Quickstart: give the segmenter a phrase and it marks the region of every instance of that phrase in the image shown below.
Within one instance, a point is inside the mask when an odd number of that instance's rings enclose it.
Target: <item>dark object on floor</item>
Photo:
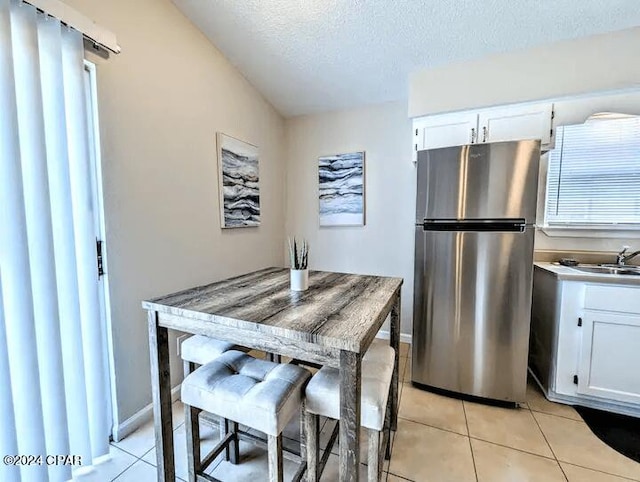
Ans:
[[[636,418],[629,416],[616,414],[604,411],[579,406],[575,406],[575,408],[595,435],[601,440],[609,446],[620,453],[640,463],[640,418]]]
[[[559,264],[571,267],[578,266],[579,262],[575,259],[571,258],[563,258],[559,260]]]

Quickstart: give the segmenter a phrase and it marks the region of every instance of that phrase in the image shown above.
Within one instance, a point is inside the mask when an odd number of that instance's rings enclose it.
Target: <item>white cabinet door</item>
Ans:
[[[557,351],[555,355],[555,380],[551,387],[557,393],[569,396],[577,396],[577,386],[574,382],[574,378],[578,371],[578,366],[580,355],[580,348],[582,343],[583,327],[579,325],[579,318],[583,316],[585,293],[587,284],[583,282],[569,281],[559,281],[556,296],[560,296],[560,310],[557,331]],[[549,298],[548,303],[554,302]],[[549,356],[553,356],[552,349]]]
[[[477,125],[478,117],[476,112],[470,113],[460,113],[436,115],[415,119],[413,123],[415,140],[414,141],[414,150],[419,151],[419,150],[462,145],[473,143],[477,138]]]
[[[479,112],[479,123],[478,142],[492,142],[533,139],[541,139],[542,145],[548,145],[551,141],[553,103],[524,105],[490,109]]]
[[[578,372],[578,393],[608,399],[640,404],[640,314],[616,314],[608,312],[585,310],[582,327],[583,331]]]

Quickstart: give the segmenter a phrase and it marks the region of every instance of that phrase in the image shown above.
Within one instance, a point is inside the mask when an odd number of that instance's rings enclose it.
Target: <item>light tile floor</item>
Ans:
[[[528,387],[527,404],[518,410],[491,407],[444,397],[416,389],[410,384],[411,374],[408,345],[402,344],[400,368],[403,382],[400,393],[399,428],[392,440],[393,451],[391,461],[384,464],[386,482],[427,481],[515,482],[524,481],[613,482],[640,481],[640,465],[611,449],[594,436],[574,408],[549,402],[533,383]],[[122,441],[112,444],[111,458],[88,473],[75,479],[84,482],[104,481],[141,482],[156,480],[153,426],[150,422]],[[234,466],[219,458],[208,471],[223,481],[253,481],[266,480],[267,460],[265,449],[250,443],[241,442],[241,465]],[[177,481],[186,478],[184,419],[182,404],[174,403],[174,426]],[[337,446],[333,451],[323,475],[322,481],[337,481]],[[207,445],[213,445],[218,436],[217,430],[202,421],[202,429]],[[285,474],[288,478],[295,472],[296,464],[285,459]],[[327,422],[321,433],[321,446],[325,446],[331,430]],[[294,420],[285,431],[286,436],[295,437],[298,422]],[[366,480],[366,467],[363,462],[360,470],[361,480]],[[285,445],[295,443],[285,439]]]

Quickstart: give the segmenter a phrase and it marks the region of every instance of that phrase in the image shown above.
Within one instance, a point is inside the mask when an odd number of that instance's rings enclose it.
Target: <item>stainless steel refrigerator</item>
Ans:
[[[518,141],[469,145],[418,152],[415,251],[414,312],[412,347],[412,382],[427,387],[505,402],[525,402],[532,281],[534,236],[540,152],[540,141]]]

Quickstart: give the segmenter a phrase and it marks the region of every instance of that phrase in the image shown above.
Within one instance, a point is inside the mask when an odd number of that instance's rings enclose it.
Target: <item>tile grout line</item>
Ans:
[[[566,481],[568,482],[568,478],[557,457],[554,450],[553,449],[547,438],[547,437],[534,414],[532,410],[529,408],[530,413],[536,424],[542,434],[544,439],[551,451],[557,464],[561,471]]]
[[[389,475],[393,475],[395,477],[404,481],[411,482],[415,482],[411,479],[408,479],[404,477],[398,475],[390,472],[386,473]]]
[[[466,428],[467,430],[467,436],[473,463],[475,477],[477,482],[479,481],[476,463],[472,445],[471,440],[470,431],[468,423],[464,401],[462,401],[463,414],[464,414]]]
[[[155,469],[156,467],[143,460],[139,458],[135,461],[135,462],[113,478],[112,477],[111,482],[117,482],[117,479],[121,477],[123,475],[129,470],[136,464],[139,462],[141,462],[154,468]],[[176,478],[178,480],[182,480],[177,477]]]
[[[111,481],[115,480],[123,474],[139,461],[140,459],[135,456],[134,456],[131,454],[128,455],[132,455],[135,459],[134,461],[123,470],[116,475],[115,477],[111,478]]]
[[[124,449],[117,445],[114,445],[114,442],[109,443],[114,447],[135,458],[140,460],[145,456],[152,450],[155,448],[155,445],[151,448],[144,452],[143,456],[138,456]]]
[[[591,471],[619,478],[633,482],[638,482],[640,479],[633,479],[626,476],[624,476],[607,472],[589,467],[587,467],[573,463],[562,461],[565,464],[577,467]]]
[[[528,451],[510,446],[498,443],[488,440],[473,436],[471,439],[476,440],[494,445],[523,453],[529,455],[536,456],[548,460],[555,461],[559,461],[555,457],[551,457],[542,455],[541,454]],[[552,453],[553,455],[553,450]]]
[[[547,415],[565,419],[580,423],[587,423],[583,421],[585,420],[583,419],[577,420],[574,418],[569,417],[539,410],[536,410],[529,407],[528,409],[532,412],[539,413],[545,415]]]
[[[472,436],[459,433],[451,430],[417,421],[404,417],[398,416],[403,420],[420,425],[464,437],[476,440],[509,449],[520,452],[522,453],[539,457],[549,460],[556,460],[555,455],[551,457],[543,455],[511,446],[506,445],[482,438],[476,436]]]
[[[419,421],[404,417],[399,415],[398,419],[399,418],[403,419],[403,420],[422,425],[428,427],[443,431],[457,435],[467,437],[469,437],[469,435],[454,431],[453,430],[440,427],[433,425],[432,425]]]

